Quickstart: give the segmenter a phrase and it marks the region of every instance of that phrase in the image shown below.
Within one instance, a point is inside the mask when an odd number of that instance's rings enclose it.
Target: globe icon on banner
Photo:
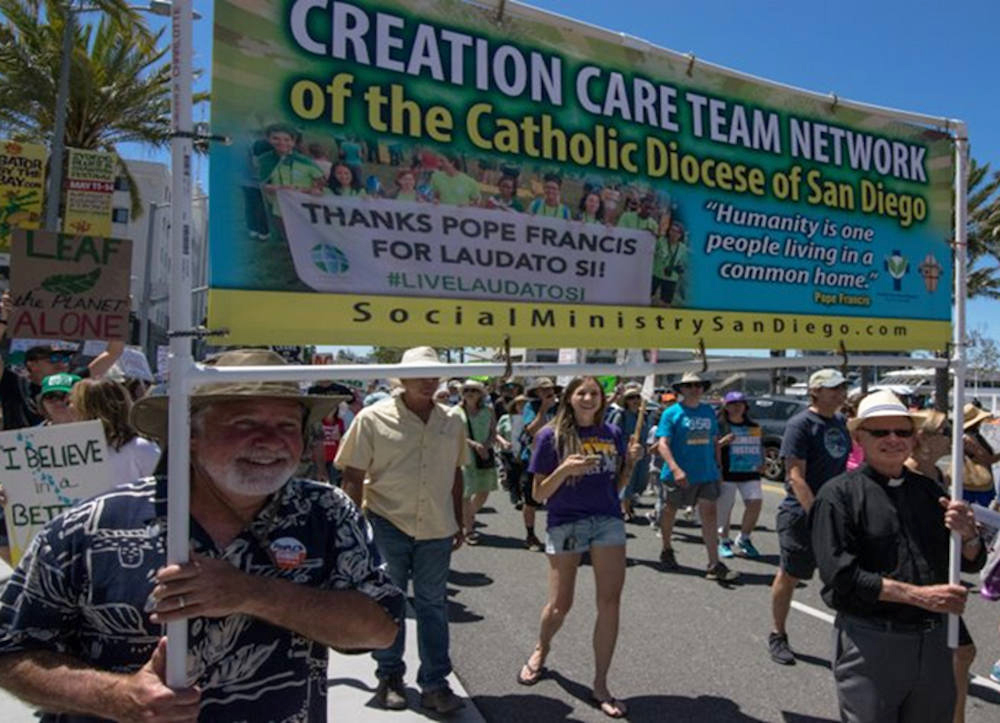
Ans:
[[[350,266],[347,256],[338,248],[329,244],[318,244],[311,249],[311,258],[316,267],[325,273],[334,275],[347,273]]]

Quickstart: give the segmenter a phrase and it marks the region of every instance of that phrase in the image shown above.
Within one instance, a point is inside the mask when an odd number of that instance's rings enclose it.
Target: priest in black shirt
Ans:
[[[853,723],[874,723],[885,721],[938,723],[952,720],[955,694],[951,651],[947,648],[945,613],[962,614],[968,590],[961,586],[948,584],[950,530],[962,535],[962,570],[972,573],[985,563],[985,551],[968,504],[944,499],[937,483],[903,466],[913,447],[914,420],[905,406],[891,392],[881,391],[865,396],[848,428],[865,453],[865,465],[830,480],[820,490],[810,511],[812,542],[823,584],[822,599],[837,612],[834,634],[833,666],[842,721]]]

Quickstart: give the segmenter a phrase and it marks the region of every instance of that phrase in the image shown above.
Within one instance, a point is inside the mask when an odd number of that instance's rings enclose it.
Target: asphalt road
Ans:
[[[777,562],[777,542],[772,526],[781,488],[767,486],[761,527],[753,537],[763,556],[757,561],[735,558],[729,565],[743,573],[738,583],[725,587],[702,578],[706,560],[698,527],[678,525],[673,543],[683,570],[673,573],[660,573],[656,564],[661,542],[647,525],[629,524],[628,569],[622,603],[622,625],[610,678],[611,691],[629,705],[629,721],[836,723],[837,709],[830,666],[831,626],[815,580],[798,589],[789,621],[790,640],[799,657],[795,666],[785,667],[771,663],[765,644],[770,627],[769,585]],[[452,650],[455,673],[478,712],[490,723],[543,723],[608,720],[588,703],[592,674],[591,633],[595,615],[593,577],[585,565],[578,576],[576,602],[556,640],[546,665],[550,673],[532,688],[519,686],[514,679],[535,643],[539,615],[547,591],[547,564],[544,554],[525,551],[520,513],[511,507],[504,492],[496,492],[482,514],[482,544],[461,549],[455,556],[449,585]],[[1000,685],[985,680],[992,662],[1000,657],[1000,606],[972,595],[965,618],[979,649],[967,712],[967,723],[996,723],[1000,718]],[[333,656],[330,672],[330,720],[401,722],[425,718],[418,709],[404,713],[380,711],[372,705],[373,667],[368,656]],[[0,691],[0,721],[35,721],[30,709]],[[408,683],[412,689],[417,666],[411,619]],[[462,721],[476,721],[476,709],[463,710]],[[544,514],[539,514],[538,532],[544,531]]]
[[[796,666],[783,667],[769,660],[766,641],[770,628],[769,586],[777,563],[777,540],[773,530],[776,507],[783,494],[778,486],[768,485],[760,528],[753,537],[763,556],[757,560],[734,558],[730,566],[743,574],[738,583],[725,587],[702,578],[706,560],[698,527],[677,526],[674,545],[682,571],[664,574],[656,566],[661,541],[646,524],[629,524],[628,568],[623,596],[620,634],[610,677],[611,692],[628,703],[631,721],[776,721],[806,723],[837,720],[837,706],[830,668],[831,628],[816,579],[798,589],[789,622],[790,641],[798,657]],[[482,544],[456,552],[450,582],[453,659],[458,677],[487,721],[518,723],[608,720],[587,702],[593,675],[591,633],[595,615],[593,576],[588,566],[580,570],[574,606],[556,639],[547,664],[550,674],[532,688],[517,685],[514,678],[532,649],[547,588],[547,564],[544,554],[524,551],[522,520],[502,491],[492,495],[481,517]],[[972,595],[965,619],[980,650],[972,671],[985,679],[993,661],[1000,657],[1000,606]],[[972,686],[967,712],[968,723],[995,723],[1000,717],[1000,686],[987,680]],[[538,532],[544,529],[544,515],[539,515]],[[733,520],[743,511],[738,501]]]

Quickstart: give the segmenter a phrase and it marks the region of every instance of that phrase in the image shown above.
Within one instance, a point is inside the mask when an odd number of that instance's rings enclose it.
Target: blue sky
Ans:
[[[614,2],[567,0],[535,0],[531,5],[610,29],[634,35],[659,45],[741,71],[818,92],[835,92],[838,97],[967,121],[973,158],[1000,170],[1000,132],[996,50],[1000,5],[996,0],[968,0],[959,4],[922,0],[840,0],[835,3],[784,0],[702,0],[696,3],[667,3],[662,0],[621,0]],[[195,23],[196,66],[206,71],[198,86],[207,88],[210,65],[212,3],[208,0],[195,0],[195,8],[206,17]],[[993,338],[1000,338],[1000,302],[975,300],[968,304],[970,326],[984,328]],[[132,157],[158,157],[133,148]],[[207,177],[207,162],[201,162],[200,177]]]

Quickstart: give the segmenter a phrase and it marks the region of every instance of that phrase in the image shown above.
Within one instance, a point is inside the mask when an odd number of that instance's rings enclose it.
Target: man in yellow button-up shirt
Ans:
[[[452,713],[464,704],[450,689],[446,680],[452,669],[449,654],[446,589],[451,552],[462,544],[460,525],[463,485],[461,466],[466,458],[466,431],[462,417],[432,399],[439,383],[438,377],[401,379],[402,392],[362,410],[354,419],[338,450],[335,463],[343,472],[343,489],[359,506],[364,499],[377,546],[387,563],[390,580],[404,591],[412,579],[421,664],[416,680],[422,691],[421,706],[439,713]],[[379,682],[375,700],[386,709],[406,708],[403,655],[405,634],[402,624],[392,648],[374,652]],[[441,364],[435,351],[428,346],[407,350],[400,362],[433,366]]]

